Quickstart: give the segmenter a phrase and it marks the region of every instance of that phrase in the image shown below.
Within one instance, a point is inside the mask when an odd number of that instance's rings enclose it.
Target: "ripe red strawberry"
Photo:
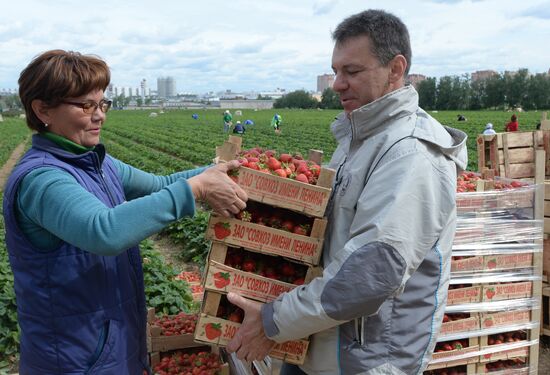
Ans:
[[[301,182],[305,183],[309,183],[308,177],[304,174],[302,173],[298,174],[297,173],[295,180]]]
[[[285,170],[280,168],[275,170],[274,169],[273,174],[274,174],[280,177],[282,177],[286,178],[287,176],[287,174]]]
[[[244,260],[242,267],[242,270],[246,272],[255,272],[256,268],[256,264],[255,261],[249,258]]]
[[[220,289],[224,288],[228,285],[230,284],[230,274],[226,272],[218,272],[214,274],[214,283],[216,288]]]
[[[230,227],[229,223],[225,223],[219,222],[214,225],[214,233],[216,238],[221,240],[222,239],[223,239],[231,234]]]
[[[320,173],[320,166],[316,164],[312,164],[309,166],[309,170],[313,173],[313,176],[318,177]]]
[[[272,170],[276,170],[281,168],[281,162],[275,158],[273,157],[269,157],[267,160],[266,164],[268,168]]]
[[[292,158],[293,157],[289,154],[283,153],[284,154],[280,154],[279,159],[282,163],[287,163],[291,162]]]
[[[259,170],[260,169],[258,165],[258,162],[249,161],[248,166],[248,168],[255,170]]]
[[[294,276],[296,272],[294,267],[292,264],[288,263],[284,263],[281,267],[281,272],[283,276],[290,277]]]
[[[214,340],[215,339],[221,335],[221,324],[219,323],[207,323],[205,326],[205,333],[206,337],[210,340]]]
[[[289,232],[293,232],[294,227],[294,223],[290,220],[286,220],[282,221],[280,226],[282,230],[288,231]]]
[[[293,233],[301,235],[305,235],[305,236],[309,235],[310,225],[308,224],[302,224],[294,227]]]
[[[298,278],[294,280],[293,283],[293,284],[298,285],[303,285],[305,282],[304,278]]]

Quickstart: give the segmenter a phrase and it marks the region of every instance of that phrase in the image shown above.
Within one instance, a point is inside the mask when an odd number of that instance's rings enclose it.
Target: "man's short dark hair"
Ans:
[[[406,58],[407,64],[406,70],[404,76],[406,77],[410,69],[412,55],[408,30],[404,23],[397,17],[382,10],[367,10],[344,19],[337,27],[332,36],[336,44],[343,44],[349,39],[361,36],[367,36],[371,40],[373,47],[372,53],[375,55],[383,66],[387,66],[392,59],[397,55],[401,54]]]

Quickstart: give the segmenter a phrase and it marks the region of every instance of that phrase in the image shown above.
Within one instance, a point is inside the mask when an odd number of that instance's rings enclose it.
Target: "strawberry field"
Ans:
[[[150,118],[151,111],[110,111],[102,132],[102,141],[111,155],[148,172],[163,174],[209,164],[215,155],[215,147],[222,144],[229,134],[223,132],[222,110],[200,110],[169,111]],[[258,146],[284,152],[307,154],[309,149],[324,150],[323,163],[327,163],[336,146],[330,130],[330,124],[339,111],[323,110],[277,110],[282,116],[281,134],[275,134],[270,122],[276,110],[242,110],[242,116],[234,116],[233,122],[251,120],[256,124],[248,126],[243,137],[243,149],[250,149]],[[165,313],[174,314],[192,308],[191,293],[188,289],[178,284],[172,285],[174,277],[180,270],[166,270],[161,257],[148,242],[144,248],[146,275],[146,285],[149,304]],[[0,372],[15,358],[18,341],[13,284],[4,242],[2,219],[0,220]],[[444,124],[465,131],[468,135],[469,170],[477,170],[476,136],[483,131],[486,123],[491,122],[497,132],[502,132],[512,113],[506,112],[483,111],[477,112],[440,111],[430,114]],[[202,262],[207,244],[204,235],[207,217],[201,213],[195,218],[173,224],[164,234],[171,237],[182,249],[182,258],[186,261]],[[30,133],[22,118],[4,118],[4,122],[0,123],[0,167],[4,164],[17,145],[23,142]],[[541,112],[519,113],[520,130],[534,130],[541,117]],[[466,122],[457,122],[458,113],[468,118]],[[281,274],[287,278],[289,271],[281,270]],[[165,270],[156,273],[156,268]]]

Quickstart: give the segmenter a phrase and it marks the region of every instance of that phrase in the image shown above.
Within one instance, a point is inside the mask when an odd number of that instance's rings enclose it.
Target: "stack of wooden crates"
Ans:
[[[536,177],[536,168],[540,169],[539,174],[544,173],[544,187],[543,191],[544,201],[541,209],[542,214],[538,217],[544,220],[543,263],[542,277],[543,281],[542,288],[542,300],[541,335],[550,336],[550,306],[549,302],[550,294],[550,166],[550,121],[546,117],[546,113],[542,113],[541,130],[532,132],[500,133],[493,136],[478,136],[477,142],[478,148],[478,169],[489,168],[494,169],[497,175],[509,178],[532,179]],[[535,150],[545,150],[544,160],[536,164]]]

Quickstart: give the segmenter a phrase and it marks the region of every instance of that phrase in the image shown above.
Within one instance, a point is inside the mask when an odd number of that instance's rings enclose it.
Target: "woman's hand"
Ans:
[[[224,216],[229,217],[240,212],[246,207],[247,193],[228,176],[227,172],[240,166],[240,164],[236,159],[225,163],[218,164],[206,170],[202,173],[187,180],[193,192],[195,199],[205,201],[216,212]]]

